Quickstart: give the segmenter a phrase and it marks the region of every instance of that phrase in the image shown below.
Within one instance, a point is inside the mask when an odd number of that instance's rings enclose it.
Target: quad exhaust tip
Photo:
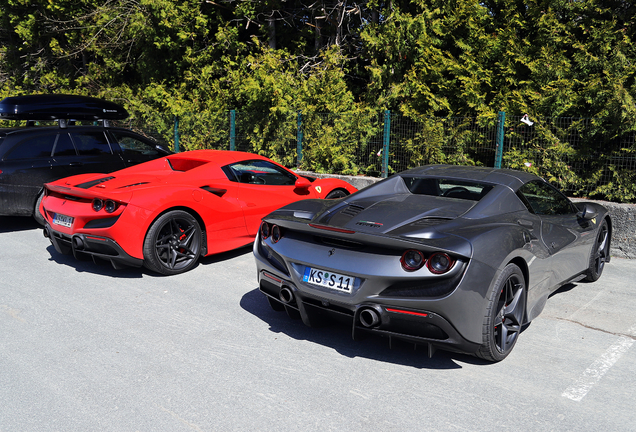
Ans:
[[[360,311],[359,318],[361,324],[365,327],[370,328],[378,326],[380,323],[380,315],[375,309],[371,308],[365,308]]]
[[[79,250],[83,250],[85,246],[83,240],[79,237],[74,237],[73,240],[72,239],[74,249]]]
[[[287,304],[291,303],[294,299],[294,295],[292,291],[289,287],[283,286],[285,287],[282,287],[279,293],[279,298],[282,303]]]

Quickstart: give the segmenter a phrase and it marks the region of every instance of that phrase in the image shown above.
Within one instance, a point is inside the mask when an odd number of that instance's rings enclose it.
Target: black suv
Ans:
[[[27,126],[12,128],[0,128],[0,215],[33,216],[41,223],[41,217],[37,208],[43,193],[43,184],[68,176],[85,173],[107,173],[170,154],[171,152],[150,139],[126,129],[109,127],[109,120],[121,120],[129,116],[122,106],[104,100],[81,96],[63,95],[34,95],[30,96],[7,97],[0,102],[0,119],[27,121]],[[59,126],[35,126],[36,121],[57,120]],[[75,126],[74,122],[92,120],[96,125]]]

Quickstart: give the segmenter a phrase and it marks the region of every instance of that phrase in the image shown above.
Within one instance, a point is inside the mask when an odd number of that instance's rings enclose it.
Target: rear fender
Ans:
[[[210,254],[248,244],[253,238],[248,237],[242,208],[234,198],[230,197],[226,199],[206,190],[189,188],[177,188],[164,196],[158,201],[155,194],[150,193],[143,197],[135,193],[134,200],[141,208],[155,206],[148,218],[144,220],[141,231],[143,235],[139,242],[141,251],[145,236],[152,223],[168,211],[177,210],[186,211],[196,218],[204,234],[206,249],[204,254]]]
[[[317,197],[323,199],[332,191],[336,189],[341,189],[345,190],[350,194],[356,192],[357,190],[354,186],[342,180],[333,178],[328,178],[326,179],[318,179],[313,182],[312,187],[315,191]]]

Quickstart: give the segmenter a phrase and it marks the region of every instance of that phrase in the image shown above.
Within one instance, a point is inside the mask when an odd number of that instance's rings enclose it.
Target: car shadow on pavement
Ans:
[[[568,283],[564,285],[563,285],[553,292],[549,294],[548,299],[554,296],[559,294],[568,292],[577,287],[577,283]]]
[[[233,250],[204,257],[199,259],[199,265],[203,265],[215,263],[236,258],[247,253],[252,253],[252,243]]]
[[[51,256],[49,260],[54,261],[59,264],[75,268],[77,272],[85,272],[107,276],[121,278],[141,278],[145,276],[156,277],[171,277],[153,272],[143,267],[126,267],[119,269],[115,269],[108,260],[97,259],[95,262],[91,259],[78,260],[72,254],[66,255],[59,253],[52,245],[48,245],[47,250]],[[231,251],[200,258],[198,264],[189,271],[196,271],[197,267],[232,259],[245,254],[251,252],[253,246],[249,245]]]
[[[16,232],[21,231],[25,231],[37,229],[41,229],[43,227],[38,223],[31,217],[23,216],[25,217],[13,216],[0,216],[0,233]]]
[[[332,348],[342,355],[351,358],[360,357],[422,369],[457,369],[462,368],[461,363],[480,365],[487,365],[491,363],[469,355],[439,350],[435,351],[432,358],[428,357],[427,347],[423,345],[419,346],[406,342],[393,340],[391,347],[387,338],[370,334],[362,336],[360,340],[352,340],[350,325],[336,322],[319,327],[308,327],[299,319],[292,319],[284,312],[278,312],[271,309],[265,297],[257,288],[243,295],[240,305],[244,310],[259,318],[270,326],[270,331],[277,333],[282,333],[296,340],[304,340]]]
[[[49,261],[53,261],[59,264],[74,268],[78,273],[89,273],[112,277],[133,279],[134,278],[142,278],[145,269],[140,268],[128,267],[121,269],[116,269],[108,262],[99,260],[95,263],[92,259],[80,260],[76,259],[72,254],[67,255],[57,252],[53,246],[50,245],[46,248],[50,255]],[[147,274],[152,275],[149,271]]]

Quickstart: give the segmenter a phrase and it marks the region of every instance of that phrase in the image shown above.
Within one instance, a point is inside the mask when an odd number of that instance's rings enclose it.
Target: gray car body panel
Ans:
[[[586,205],[598,215],[592,222],[579,217],[539,216],[531,213],[516,193],[523,184],[541,179],[528,173],[488,168],[445,166],[428,166],[402,172],[338,201],[305,200],[288,205],[266,216],[263,221],[280,226],[285,234],[277,244],[258,236],[253,246],[260,282],[265,271],[293,288],[299,297],[350,310],[355,322],[356,310],[365,305],[380,305],[427,312],[446,321],[456,333],[449,341],[427,340],[431,344],[471,352],[482,342],[482,325],[492,289],[498,276],[509,263],[514,262],[524,271],[527,286],[526,323],[540,313],[550,293],[565,283],[579,278],[587,270],[592,247],[600,221],[609,217],[606,208],[592,203],[578,204],[580,210]],[[480,201],[411,194],[401,178],[410,176],[470,180],[494,186]],[[405,272],[398,258],[406,249],[417,249],[424,253],[445,252],[458,261],[448,274],[434,275],[425,267],[413,272]],[[305,283],[301,277],[306,266],[355,277],[362,282],[349,294]],[[444,279],[455,283],[441,295],[408,295],[407,290],[390,291],[387,287],[403,284],[443,284]],[[272,256],[284,264],[272,266]],[[386,295],[398,291],[401,295]],[[306,320],[301,306],[301,317]],[[329,231],[334,228],[345,232]]]

